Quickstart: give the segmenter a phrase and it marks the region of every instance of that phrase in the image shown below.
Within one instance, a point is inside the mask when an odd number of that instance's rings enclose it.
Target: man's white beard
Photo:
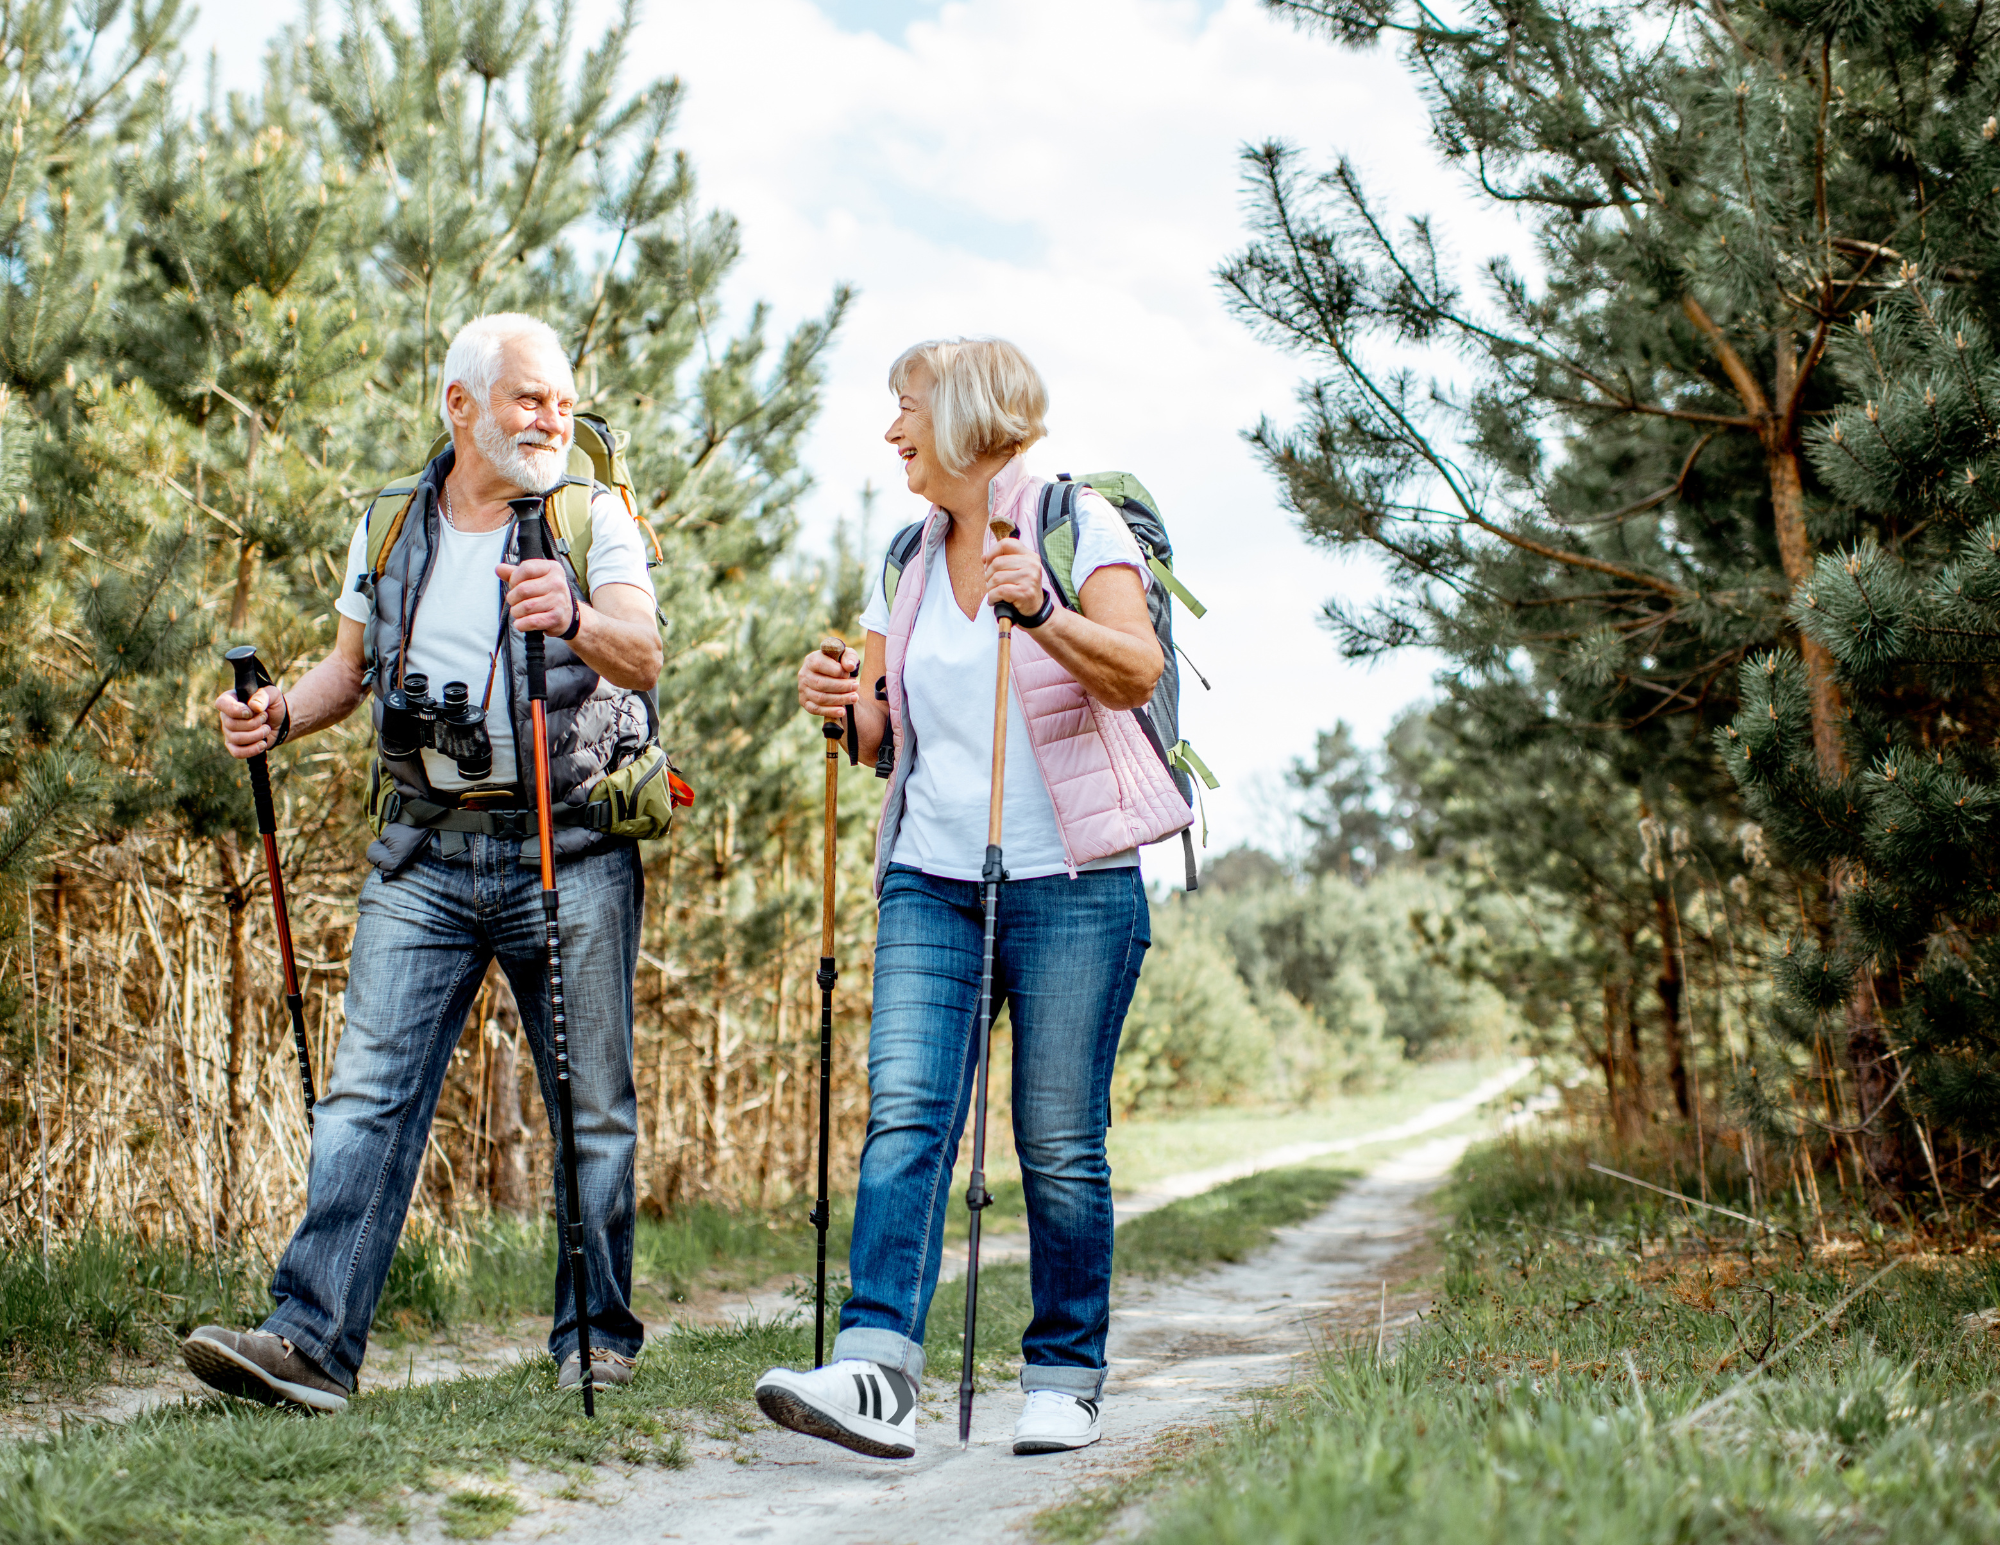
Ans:
[[[526,493],[543,493],[558,483],[567,466],[568,439],[545,438],[533,430],[516,439],[510,439],[500,427],[491,410],[481,410],[472,430],[474,443],[499,476]],[[537,452],[524,448],[538,444],[550,446],[549,451]]]

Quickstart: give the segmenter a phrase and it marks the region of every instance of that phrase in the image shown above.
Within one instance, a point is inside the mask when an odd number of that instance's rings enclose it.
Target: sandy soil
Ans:
[[[1138,1467],[1165,1434],[1222,1420],[1251,1393],[1291,1379],[1312,1350],[1350,1335],[1388,1334],[1414,1318],[1417,1302],[1403,1293],[1385,1297],[1384,1283],[1407,1280],[1426,1235],[1425,1200],[1468,1142],[1461,1136],[1433,1140],[1380,1165],[1312,1222],[1282,1231],[1271,1247],[1251,1261],[1123,1296],[1113,1318],[1103,1443],[1075,1454],[1022,1458],[1011,1453],[1012,1428],[1023,1398],[1016,1388],[991,1389],[977,1399],[971,1449],[956,1446],[956,1390],[933,1386],[918,1425],[918,1457],[909,1461],[875,1461],[760,1423],[740,1432],[715,1430],[690,1439],[691,1467],[680,1471],[607,1472],[587,1500],[567,1500],[521,1487],[529,1511],[498,1539],[569,1537],[606,1545],[673,1540],[818,1545],[848,1542],[970,1545],[1016,1539],[1031,1516],[1082,1486]],[[401,1537],[413,1541],[444,1538],[428,1518]],[[350,1543],[374,1537],[342,1530]]]

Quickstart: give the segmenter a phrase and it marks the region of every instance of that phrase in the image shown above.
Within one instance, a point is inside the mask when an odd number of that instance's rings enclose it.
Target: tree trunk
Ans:
[[[487,1186],[489,1206],[496,1210],[519,1215],[532,1211],[533,1201],[528,1159],[529,1135],[520,1093],[521,1018],[506,974],[496,964],[489,968],[488,983],[493,1012],[482,1029],[490,1053],[484,1095],[489,1151]]]
[[[1861,987],[1846,1006],[1848,1055],[1865,1129],[1861,1136],[1861,1151],[1868,1170],[1873,1207],[1885,1213],[1890,1210],[1885,1193],[1916,1182],[1890,1095],[1896,1081],[1878,998],[1886,984],[1865,972]],[[1811,574],[1812,555],[1805,527],[1803,486],[1795,437],[1782,443],[1767,439],[1766,455],[1780,556],[1788,579],[1795,587]],[[1800,636],[1800,648],[1808,685],[1816,755],[1823,778],[1843,780],[1850,770],[1842,729],[1847,717],[1830,653],[1808,637]],[[1789,334],[1780,334],[1776,353],[1778,402],[1789,402],[1796,368]],[[1837,916],[1844,877],[1837,862],[1826,873],[1828,908]]]
[[[1662,1012],[1662,1042],[1668,1079],[1679,1115],[1686,1120],[1692,1115],[1685,1058],[1682,1013],[1684,989],[1681,940],[1677,913],[1667,888],[1672,881],[1655,879],[1653,886],[1658,933],[1661,945],[1661,968],[1656,984]]]
[[[1637,1133],[1626,1095],[1620,1047],[1622,1017],[1618,977],[1608,971],[1601,982],[1604,1044],[1600,1061],[1606,1078],[1607,1094],[1613,1127],[1621,1140],[1628,1140]]]
[[[1886,1219],[1896,1216],[1895,1199],[1925,1185],[1903,1133],[1905,1124],[1893,1098],[1897,1072],[1893,1054],[1883,1030],[1883,996],[1895,1007],[1895,978],[1869,976],[1846,1006],[1847,1052],[1855,1083],[1859,1116],[1858,1148],[1864,1165],[1871,1212]]]
[[[1767,449],[1767,466],[1780,556],[1788,583],[1795,587],[1810,576],[1813,558],[1805,527],[1803,486],[1796,444],[1791,442]],[[1827,650],[1811,638],[1801,635],[1799,643],[1807,680],[1816,753],[1822,775],[1833,781],[1847,776],[1848,762],[1842,729],[1847,716],[1838,685],[1835,662]]]

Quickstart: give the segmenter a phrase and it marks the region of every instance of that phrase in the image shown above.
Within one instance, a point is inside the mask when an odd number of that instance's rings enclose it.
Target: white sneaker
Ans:
[[[874,1457],[913,1458],[917,1389],[902,1372],[864,1359],[845,1359],[819,1369],[803,1372],[782,1368],[769,1369],[757,1382],[754,1395],[761,1410],[779,1425]]]
[[[1017,1422],[1013,1450],[1016,1455],[1040,1454],[1078,1449],[1099,1441],[1101,1434],[1098,1403],[1055,1390],[1037,1389],[1028,1392],[1024,1408]]]

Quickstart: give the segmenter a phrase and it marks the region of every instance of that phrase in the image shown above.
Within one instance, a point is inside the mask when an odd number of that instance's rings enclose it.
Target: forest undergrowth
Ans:
[[[1660,1144],[1612,1155],[1568,1138],[1488,1144],[1465,1159],[1446,1198],[1445,1263],[1433,1303],[1386,1358],[1377,1359],[1373,1334],[1326,1348],[1310,1376],[1270,1395],[1222,1436],[1169,1435],[1147,1473],[1051,1511],[1037,1522],[1045,1541],[1095,1540],[1115,1524],[1156,1542],[1588,1542],[1879,1540],[1986,1541],[2000,1535],[2000,1443],[1995,1423],[2000,1336],[1983,1315],[2000,1303],[2000,1234],[1966,1221],[1953,1232],[1887,1231],[1825,1187],[1820,1221],[1801,1203],[1760,1229],[1590,1170],[1593,1151],[1605,1164],[1700,1199],[1694,1155]],[[1747,1213],[1747,1198],[1724,1171],[1727,1151],[1710,1155],[1709,1201]]]

